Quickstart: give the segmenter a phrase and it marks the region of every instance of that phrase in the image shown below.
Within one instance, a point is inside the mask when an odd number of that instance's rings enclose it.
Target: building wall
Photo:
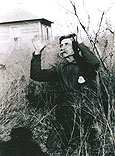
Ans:
[[[24,45],[29,48],[33,48],[32,40],[34,36],[41,40],[52,40],[52,34],[51,27],[47,26],[43,24],[42,25],[39,21],[37,22],[24,22],[9,24],[0,25],[0,63],[4,62],[5,58],[11,53],[12,49],[22,45],[22,46]]]

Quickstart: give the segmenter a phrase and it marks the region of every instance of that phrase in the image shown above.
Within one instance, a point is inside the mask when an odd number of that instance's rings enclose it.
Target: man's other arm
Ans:
[[[93,52],[86,46],[82,43],[77,45],[79,46],[78,47],[81,52],[81,53],[83,60],[93,67],[94,70],[97,70],[99,68],[100,64],[100,62]]]

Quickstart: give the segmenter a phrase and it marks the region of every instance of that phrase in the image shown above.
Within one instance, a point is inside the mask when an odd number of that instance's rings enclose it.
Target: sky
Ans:
[[[20,8],[24,10],[34,14],[41,18],[45,18],[54,22],[54,24],[52,24],[52,32],[54,36],[59,36],[65,34],[67,34],[73,32],[77,32],[77,26],[82,37],[82,35],[83,31],[79,24],[79,23],[75,15],[74,14],[74,10],[70,2],[70,0],[4,0],[0,2],[0,16],[5,14],[7,12],[11,11],[11,10],[16,8]],[[72,0],[72,2],[74,2],[76,6],[76,10],[82,23],[83,23],[87,28],[89,24],[92,32],[95,31],[95,33],[98,29],[99,24],[103,11],[107,12],[106,13],[104,16],[103,20],[103,24],[105,27],[105,23],[111,23],[113,31],[114,31],[115,27],[115,17],[114,19],[115,11],[115,0]],[[90,25],[88,22],[88,14],[90,18]]]

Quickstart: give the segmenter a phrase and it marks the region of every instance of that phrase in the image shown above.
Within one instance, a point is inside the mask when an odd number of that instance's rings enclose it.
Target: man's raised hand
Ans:
[[[36,56],[37,55],[41,53],[47,45],[47,41],[42,41],[39,39],[35,37],[32,39],[32,44],[33,44],[35,51]]]

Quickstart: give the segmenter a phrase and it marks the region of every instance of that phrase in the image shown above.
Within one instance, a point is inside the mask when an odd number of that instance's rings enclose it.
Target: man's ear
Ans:
[[[77,35],[73,37],[71,37],[71,40],[76,42],[77,40]]]
[[[70,38],[72,42],[75,41],[73,37]]]
[[[77,43],[77,34],[74,38]]]

